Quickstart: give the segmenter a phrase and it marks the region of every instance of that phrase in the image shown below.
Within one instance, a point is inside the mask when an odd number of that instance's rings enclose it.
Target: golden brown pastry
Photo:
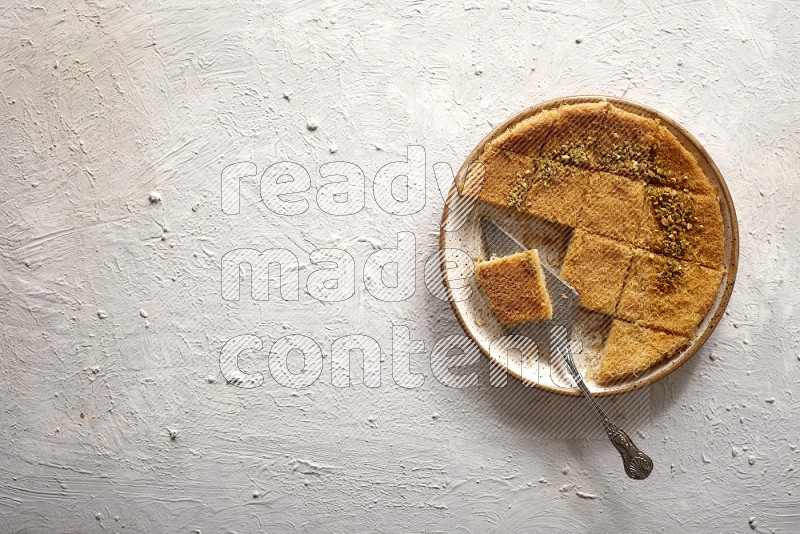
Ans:
[[[502,324],[510,326],[521,322],[552,319],[552,306],[549,295],[546,289],[544,277],[537,250],[533,249],[516,254],[478,263],[476,269],[477,276],[488,299],[490,308]]]
[[[605,102],[568,105],[558,108],[558,114],[553,121],[550,134],[542,149],[542,156],[570,165],[593,170],[602,170],[633,178],[644,178],[652,165],[655,156],[658,125],[657,121],[619,109]]]
[[[643,117],[620,109],[610,105],[606,119],[598,131],[594,149],[597,153],[598,163],[598,169],[624,176],[635,178],[643,178],[652,164],[657,149],[656,144],[656,135],[658,124],[655,120]]]
[[[622,319],[668,332],[691,336],[705,316],[717,293],[722,275],[722,271],[707,268],[694,263],[670,258],[649,252],[638,251],[634,256],[629,274],[617,308],[617,316]]]
[[[590,232],[640,247],[645,245],[645,236],[642,226],[646,215],[644,199],[645,185],[641,182],[603,172],[597,171],[591,173],[586,194],[583,199],[577,226]]]
[[[659,126],[656,133],[655,143],[656,147],[652,168],[647,175],[647,181],[655,185],[667,186],[681,191],[685,189],[692,192],[703,194],[714,194],[714,188],[706,177],[695,158],[665,126]]]
[[[567,165],[589,169],[600,169],[599,155],[595,149],[595,143],[599,132],[603,130],[603,126],[606,122],[610,106],[606,101],[597,103],[584,103],[562,106],[556,109],[557,114],[552,123],[549,134],[541,152],[541,156]]]
[[[533,158],[497,148],[491,148],[484,151],[471,168],[467,175],[467,183],[464,189],[472,194],[477,195],[478,199],[493,205],[504,207],[516,207],[510,200],[513,191],[518,188],[519,183],[532,177],[533,171]]]
[[[627,272],[634,253],[630,247],[624,244],[579,230],[574,230],[561,272],[561,277],[578,292],[581,306],[592,311],[608,314],[613,314],[620,297]]]
[[[538,157],[542,147],[549,133],[554,120],[558,114],[556,110],[545,110],[517,123],[490,142],[489,148],[497,148],[532,157]]]
[[[535,162],[535,171],[528,183],[524,183],[520,190],[520,209],[530,214],[551,222],[575,227],[589,181],[589,173],[584,170],[567,166],[542,158],[537,158]]]
[[[664,360],[672,356],[688,344],[689,338],[651,329],[619,320],[614,320],[606,343],[597,378],[598,383],[609,385],[624,379],[636,376],[643,373]]]
[[[520,121],[488,143],[466,180],[475,185],[482,177],[483,185],[475,194],[482,201],[574,229],[560,275],[579,292],[581,307],[615,318],[601,362],[601,382],[641,373],[672,354],[692,337],[713,302],[724,274],[724,224],[716,190],[695,158],[669,129],[655,121],[601,101],[559,106]],[[547,316],[549,303],[543,307],[542,287],[526,285],[530,277],[520,276],[521,258],[507,263],[504,259],[479,265],[477,274],[484,284],[492,309],[505,325]]]
[[[666,255],[693,261],[712,268],[720,268],[723,260],[724,230],[720,205],[716,195],[704,195],[688,193],[665,187],[647,186],[645,191],[644,244],[646,249]]]

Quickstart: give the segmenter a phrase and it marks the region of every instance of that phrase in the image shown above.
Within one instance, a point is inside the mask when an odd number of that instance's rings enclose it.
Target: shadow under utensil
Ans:
[[[598,418],[586,399],[547,392],[525,384],[508,374],[498,366],[488,362],[490,380],[482,380],[474,386],[461,390],[465,403],[483,412],[487,420],[495,419],[497,424],[484,426],[479,432],[485,440],[533,451],[536,445],[556,441],[565,449],[564,458],[565,463],[575,462],[587,466],[596,465],[595,456],[617,462],[618,458]],[[661,429],[660,416],[668,407],[679,402],[691,380],[695,380],[700,358],[695,357],[663,379],[638,390],[610,397],[596,398],[599,404],[613,420],[631,436],[643,450],[657,461],[662,435],[653,433],[653,429]],[[615,462],[598,467],[605,471],[619,467]],[[496,378],[500,375],[505,375],[505,382]],[[584,446],[597,441],[598,445]]]
[[[482,381],[461,391],[473,407],[495,413],[498,424],[481,430],[485,433],[496,432],[505,436],[512,434],[519,436],[521,441],[556,439],[567,440],[608,439],[602,425],[590,404],[580,396],[558,395],[526,385],[493,364],[488,362],[492,374],[507,374],[504,381]],[[486,216],[524,243],[527,248],[538,248],[541,259],[557,272],[562,266],[571,235],[571,229],[535,218],[506,213],[478,203],[470,218],[476,226],[480,218]],[[682,391],[686,381],[667,378],[652,385],[620,395],[599,398],[598,402],[610,417],[636,440],[638,432],[648,428],[653,418],[671,402],[666,400],[667,392],[674,380],[681,385],[677,388]],[[573,347],[573,354],[585,349],[598,357],[610,327],[610,318],[580,310],[572,333],[582,338],[584,347]],[[558,381],[568,389],[575,386],[557,354],[551,362],[541,354],[521,360],[520,367],[533,365],[533,359],[537,359],[536,364],[558,373]],[[530,339],[535,347],[550,347],[551,335],[534,324],[511,329],[506,332]],[[679,371],[681,377],[688,375],[686,368]],[[489,259],[485,245],[482,256]]]
[[[465,394],[471,396],[475,404],[494,412],[501,424],[496,427],[498,432],[505,435],[512,434],[522,438],[536,440],[557,439],[584,440],[607,439],[603,426],[588,401],[581,397],[555,394],[529,386],[509,375],[504,383],[496,378],[505,371],[490,362],[490,372],[494,377],[492,384],[504,384],[499,386],[485,385],[465,390]],[[665,402],[653,402],[654,389],[650,386],[621,395],[598,398],[598,403],[616,423],[630,433],[647,428],[654,414],[654,409],[663,409]]]
[[[486,440],[506,443],[514,442],[523,449],[535,444],[556,440],[566,448],[564,462],[576,461],[586,465],[595,465],[594,454],[618,460],[616,453],[605,450],[613,451],[602,425],[587,401],[581,397],[570,397],[543,391],[527,385],[508,375],[508,380],[503,387],[482,386],[465,389],[464,394],[470,396],[473,404],[494,413],[499,424],[483,430]],[[668,407],[679,400],[696,371],[699,359],[693,358],[678,370],[656,383],[634,391],[612,397],[597,398],[598,403],[621,428],[625,429],[644,451],[657,459],[660,437],[650,433],[651,423]],[[580,442],[595,442],[603,442],[601,447],[581,447]],[[616,462],[599,467],[604,470],[617,467]],[[497,367],[493,372],[505,372]]]

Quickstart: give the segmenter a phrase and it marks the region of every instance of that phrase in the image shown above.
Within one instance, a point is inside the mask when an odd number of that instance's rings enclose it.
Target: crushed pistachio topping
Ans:
[[[687,204],[684,196],[674,190],[663,190],[649,197],[653,212],[657,220],[664,239],[664,247],[663,252],[670,256],[683,257],[688,247],[688,242],[685,233],[695,227],[696,222],[691,209]]]
[[[679,182],[676,177],[672,175],[669,171],[661,167],[653,167],[645,170],[644,177],[646,182],[654,185],[669,186],[673,187],[677,186]]]
[[[664,293],[671,291],[675,286],[685,272],[686,268],[676,260],[669,260],[663,268],[659,270],[656,281],[656,288],[659,292]]]
[[[628,141],[624,142],[612,148],[607,148],[601,151],[600,156],[600,162],[602,166],[610,170],[622,172],[628,174],[642,175],[646,176],[651,166],[653,149],[645,148],[640,144],[635,143]]]
[[[569,170],[548,159],[537,157],[534,161],[533,169],[518,174],[517,178],[507,196],[507,203],[510,207],[521,209],[524,205],[530,190],[537,184],[544,185],[548,185],[558,177],[570,174]]]
[[[601,169],[616,173],[640,177],[648,182],[663,185],[672,185],[678,181],[673,178],[669,177],[667,172],[660,168],[653,168],[653,161],[656,148],[655,144],[649,146],[630,141],[620,141],[616,138],[611,146],[593,146],[596,139],[593,135],[567,142],[555,149],[551,155],[551,159],[565,165],[577,167],[589,167],[596,166]],[[597,159],[593,162],[592,153],[596,154]],[[615,138],[620,134],[613,134]]]
[[[545,158],[536,158],[535,162],[536,176],[536,182],[548,185],[560,177],[569,176],[572,172],[571,170],[559,164]]]
[[[521,208],[527,196],[528,192],[533,185],[534,177],[532,170],[527,170],[519,174],[507,196],[507,204],[511,207],[518,209]]]
[[[588,137],[564,143],[553,151],[552,159],[566,165],[581,167],[588,167],[590,163],[590,152],[588,147],[594,142],[594,136],[586,136]]]

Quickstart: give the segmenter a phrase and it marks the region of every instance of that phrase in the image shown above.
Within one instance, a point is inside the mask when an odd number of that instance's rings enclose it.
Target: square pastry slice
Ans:
[[[603,352],[597,379],[599,383],[606,385],[634,376],[640,375],[659,363],[675,354],[689,342],[689,338],[656,330],[619,320],[614,320]]]
[[[603,131],[607,120],[607,116],[611,106],[608,102],[583,103],[561,106],[554,109],[555,115],[550,129],[550,133],[542,148],[541,156],[568,165],[588,169],[600,169],[599,155],[596,149],[596,144],[599,132]]]
[[[618,108],[611,105],[606,119],[597,132],[597,138],[594,149],[598,155],[598,168],[608,172],[637,179],[644,178],[648,170],[652,166],[656,144],[656,133],[659,127],[657,121]]]
[[[579,230],[575,230],[569,245],[561,272],[561,278],[578,291],[581,306],[592,311],[608,314],[613,314],[621,293],[631,260],[634,253],[631,247],[606,238]]]
[[[524,198],[524,192],[520,198],[520,191],[523,187],[533,176],[533,158],[512,152],[489,146],[481,155],[469,170],[463,190],[465,194],[475,196],[480,200],[496,206],[519,208]]]
[[[666,187],[646,186],[645,191],[645,213],[643,229],[644,248],[662,254],[695,262],[708,267],[718,268],[722,265],[724,250],[724,228],[720,204],[715,195],[702,195],[682,192]]]
[[[588,171],[563,165],[544,158],[537,158],[534,162],[534,171],[531,178],[520,192],[523,199],[522,208],[525,212],[550,222],[572,227],[576,225],[589,179]]]
[[[646,215],[645,200],[645,187],[643,183],[604,172],[596,171],[590,174],[577,226],[591,232],[639,247],[643,246],[645,241],[642,226]]]
[[[476,267],[476,274],[488,298],[490,308],[502,324],[510,326],[521,322],[552,319],[552,305],[545,283],[544,276],[537,251],[533,249],[516,254],[478,263]]]
[[[722,275],[722,271],[701,266],[697,264],[637,250],[632,261],[631,268],[618,305],[616,315],[621,319],[667,332],[689,336],[693,335],[696,329],[706,314],[717,294]]]

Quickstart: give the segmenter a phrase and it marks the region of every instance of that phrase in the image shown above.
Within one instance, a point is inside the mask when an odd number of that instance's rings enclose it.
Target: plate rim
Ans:
[[[730,300],[738,271],[739,251],[739,228],[734,203],[725,179],[716,164],[701,143],[682,126],[673,119],[650,107],[633,101],[617,97],[598,95],[572,95],[546,100],[522,110],[491,130],[473,149],[465,159],[455,177],[445,200],[440,220],[439,243],[439,266],[449,303],[462,329],[488,361],[502,368],[507,373],[524,384],[547,392],[570,397],[580,396],[580,390],[554,387],[525,378],[513,369],[496,362],[468,328],[455,301],[447,274],[445,254],[446,221],[450,211],[450,200],[452,195],[460,195],[469,165],[481,152],[486,144],[511,126],[539,112],[562,105],[606,101],[624,110],[657,119],[671,130],[679,132],[694,147],[695,155],[699,154],[713,174],[721,201],[728,213],[730,229],[730,254],[726,274],[725,286],[715,311],[703,331],[695,337],[690,346],[679,358],[675,358],[655,373],[642,380],[636,379],[621,383],[620,387],[592,393],[596,396],[613,396],[637,390],[654,383],[669,375],[693,357],[709,338],[723,317]]]

